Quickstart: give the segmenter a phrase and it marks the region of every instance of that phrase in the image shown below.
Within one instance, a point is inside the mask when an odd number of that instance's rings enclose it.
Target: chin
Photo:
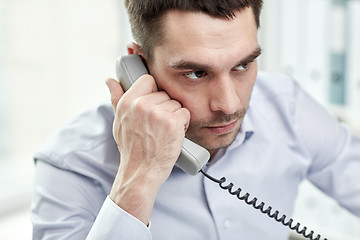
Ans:
[[[232,144],[236,138],[237,134],[236,132],[236,134],[232,133],[234,134],[229,134],[229,136],[218,136],[218,139],[211,142],[207,143],[208,146],[205,146],[206,149],[211,150],[216,150],[221,148],[225,148]]]

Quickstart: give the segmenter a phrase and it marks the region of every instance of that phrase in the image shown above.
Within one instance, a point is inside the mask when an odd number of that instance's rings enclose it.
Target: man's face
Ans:
[[[190,111],[191,117],[190,125],[186,137],[204,147],[213,153],[218,149],[231,144],[240,129],[249,101],[252,90],[257,74],[257,67],[256,58],[260,53],[257,37],[257,28],[252,10],[248,8],[236,13],[236,18],[230,20],[217,18],[201,13],[173,11],[168,12],[164,19],[164,43],[153,48],[153,60],[150,65],[150,71],[156,80],[159,88],[166,91],[172,98],[177,100]]]

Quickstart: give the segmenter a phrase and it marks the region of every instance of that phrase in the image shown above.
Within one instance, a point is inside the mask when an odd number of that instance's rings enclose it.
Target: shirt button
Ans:
[[[230,220],[225,220],[223,223],[224,228],[226,229],[230,228],[230,223],[231,225]]]

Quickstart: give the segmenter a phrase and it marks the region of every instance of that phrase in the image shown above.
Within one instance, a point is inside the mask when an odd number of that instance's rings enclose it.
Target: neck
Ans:
[[[213,158],[218,151],[218,149],[213,149],[215,150],[209,150],[210,155],[210,159],[209,162],[211,162]]]

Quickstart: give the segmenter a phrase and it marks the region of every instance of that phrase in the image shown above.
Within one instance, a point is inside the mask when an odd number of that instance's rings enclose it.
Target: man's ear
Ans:
[[[140,46],[134,42],[132,42],[127,45],[127,50],[129,55],[135,54],[142,55],[142,52]]]
[[[132,42],[127,45],[128,54],[130,55],[135,54],[136,54],[140,56],[146,65],[146,63],[147,58],[144,52],[139,45],[134,42]]]

